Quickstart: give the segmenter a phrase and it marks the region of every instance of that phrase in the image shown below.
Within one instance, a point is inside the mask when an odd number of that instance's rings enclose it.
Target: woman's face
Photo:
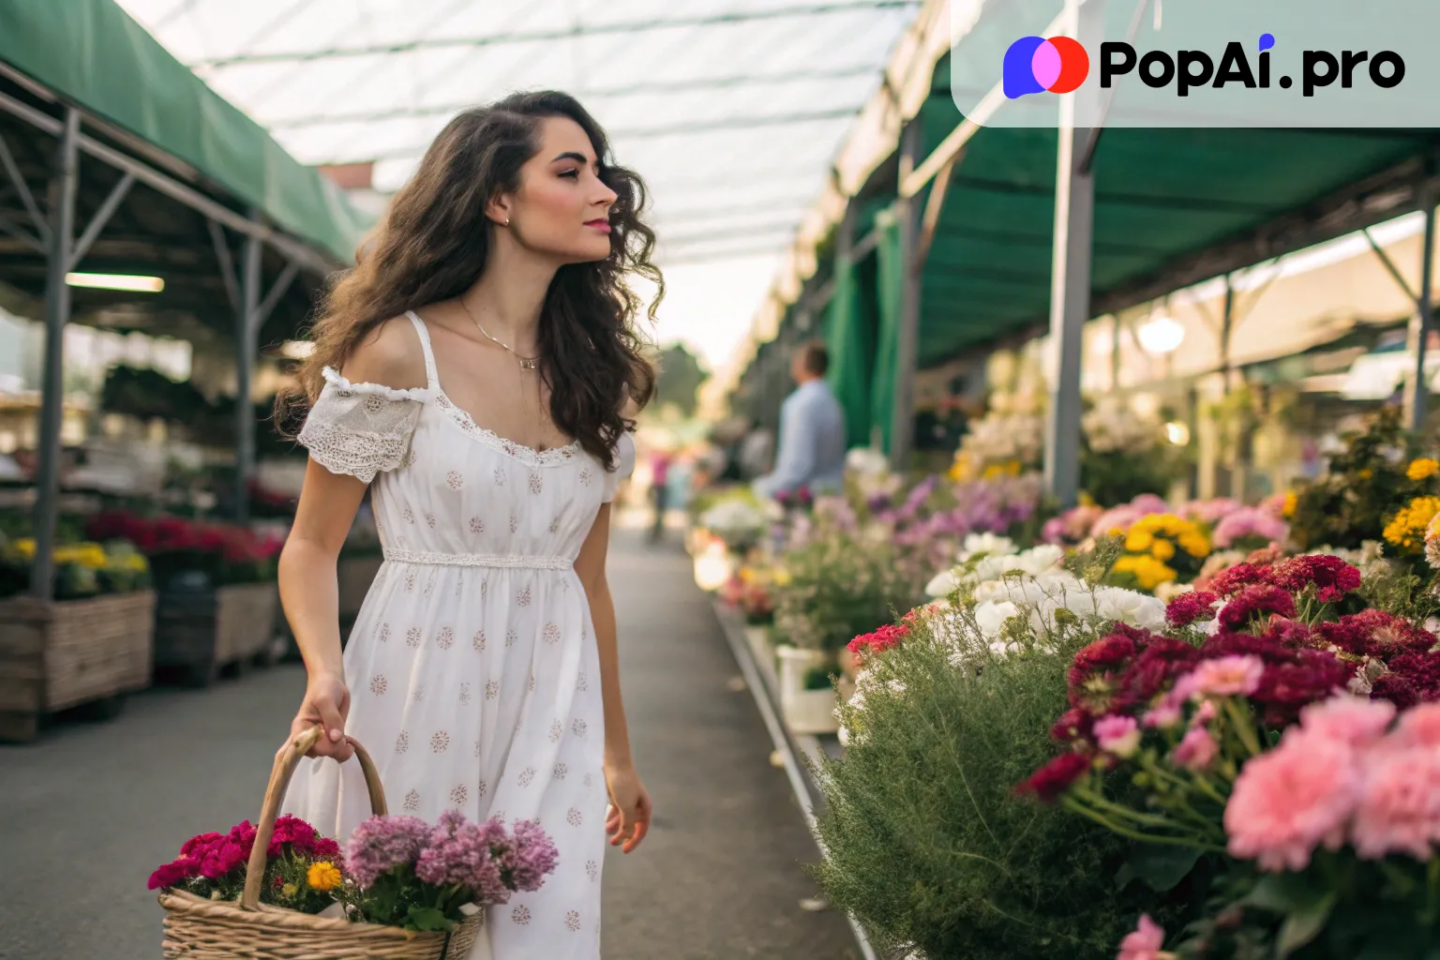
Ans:
[[[565,264],[607,259],[611,252],[609,210],[618,195],[599,179],[599,164],[590,140],[581,126],[567,117],[548,117],[540,119],[541,147],[521,168],[519,190],[504,198],[497,217],[501,224],[508,215],[511,224],[501,229],[510,231],[518,243],[531,251],[550,256]]]

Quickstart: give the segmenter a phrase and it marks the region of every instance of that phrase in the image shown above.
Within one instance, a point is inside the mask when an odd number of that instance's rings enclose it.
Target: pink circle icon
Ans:
[[[1042,88],[1049,89],[1059,80],[1063,67],[1061,54],[1051,42],[1038,44],[1033,55],[1031,66],[1034,78]]]

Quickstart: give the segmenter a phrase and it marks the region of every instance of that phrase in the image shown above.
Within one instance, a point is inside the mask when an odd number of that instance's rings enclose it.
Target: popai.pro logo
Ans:
[[[1218,59],[1201,50],[1181,50],[1173,54],[1155,49],[1140,56],[1128,42],[1110,41],[1100,44],[1099,73],[1101,88],[1110,89],[1117,78],[1131,74],[1148,87],[1160,89],[1173,85],[1178,96],[1187,98],[1193,90],[1204,88],[1220,89],[1231,84],[1251,89],[1290,88],[1296,83],[1288,73],[1272,79],[1271,50],[1277,45],[1273,35],[1265,32],[1256,43],[1256,61],[1252,64],[1244,44],[1230,41]],[[1041,92],[1068,93],[1078,88],[1089,76],[1090,58],[1082,46],[1075,40],[1064,36],[1051,38],[1025,37],[1012,44],[1003,58],[1002,92],[1010,99]],[[1339,83],[1346,90],[1367,80],[1374,86],[1385,90],[1399,85],[1405,76],[1405,62],[1395,51],[1342,51],[1304,50],[1301,57],[1300,86],[1303,97],[1314,97],[1317,90]]]

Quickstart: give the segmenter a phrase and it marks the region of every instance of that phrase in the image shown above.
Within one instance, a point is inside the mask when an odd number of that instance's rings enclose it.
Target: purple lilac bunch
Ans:
[[[347,865],[355,886],[346,897],[356,914],[369,922],[421,930],[447,929],[464,917],[463,907],[507,903],[513,893],[537,891],[559,862],[554,843],[536,822],[519,821],[509,831],[497,817],[476,825],[457,811],[446,811],[434,827],[415,817],[372,817],[357,828],[347,846]]]

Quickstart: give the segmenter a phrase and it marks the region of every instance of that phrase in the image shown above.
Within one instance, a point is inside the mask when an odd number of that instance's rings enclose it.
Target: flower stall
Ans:
[[[205,523],[170,516],[147,517],[121,512],[106,512],[91,518],[88,525],[93,537],[127,539],[149,559],[159,597],[156,613],[154,663],[156,670],[176,673],[185,684],[204,687],[214,681],[223,667],[241,668],[251,660],[271,660],[278,652],[275,642],[279,615],[276,563],[283,541],[277,537],[264,536],[247,527]]]
[[[112,717],[128,694],[146,688],[150,682],[155,603],[147,560],[127,542],[71,542],[55,550],[56,584],[54,600],[42,601],[27,595],[34,541],[26,538],[10,539],[0,532],[0,740],[28,741],[36,736],[43,716],[83,704],[97,717]]]

